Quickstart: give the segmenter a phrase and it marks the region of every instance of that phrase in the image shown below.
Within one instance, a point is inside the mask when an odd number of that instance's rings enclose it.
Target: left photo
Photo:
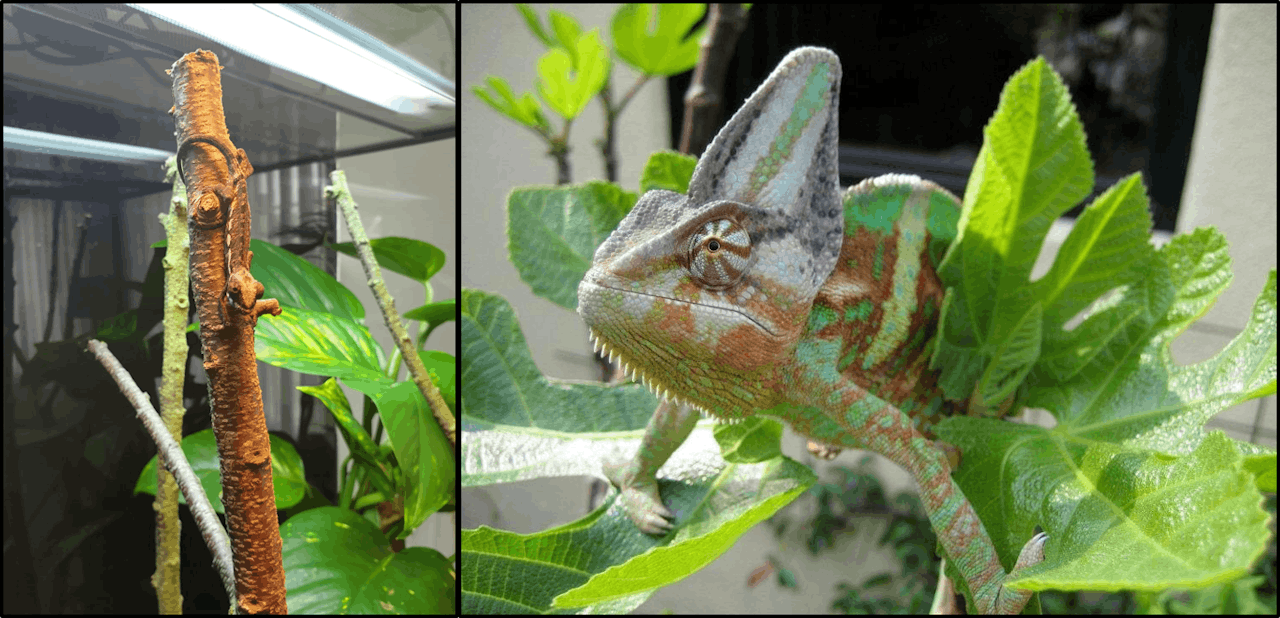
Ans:
[[[458,6],[442,5],[5,5],[6,302],[4,448],[5,614],[86,613],[457,613],[456,463]]]

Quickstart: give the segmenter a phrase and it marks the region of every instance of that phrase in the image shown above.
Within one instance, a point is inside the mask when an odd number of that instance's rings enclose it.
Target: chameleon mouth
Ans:
[[[721,416],[677,394],[673,394],[670,387],[663,384],[646,374],[602,338],[593,328],[589,328],[589,338],[592,344],[594,353],[601,353],[611,362],[619,362],[625,375],[630,379],[641,384],[652,393],[661,399],[696,410],[706,417],[712,418],[718,422],[731,423],[741,422],[742,419]]]
[[[643,296],[669,303],[675,303],[697,307],[711,313],[734,318],[746,321],[773,337],[779,336],[774,330],[748,314],[732,307],[698,302],[630,290],[621,289],[600,283],[591,283],[591,285],[616,292],[624,295]]]

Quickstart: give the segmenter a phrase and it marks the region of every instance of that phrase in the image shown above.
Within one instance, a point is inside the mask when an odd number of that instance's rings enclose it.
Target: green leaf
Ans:
[[[682,518],[693,520],[665,538],[644,535],[613,506],[616,494],[583,519],[535,534],[523,535],[485,527],[462,531],[462,559],[468,566],[462,573],[462,614],[543,613],[562,608],[588,608],[585,613],[621,613],[634,609],[657,588],[673,583],[704,567],[733,545],[742,534],[793,500],[813,482],[814,474],[805,466],[783,457],[766,463],[750,465],[726,465],[718,474],[712,473],[709,483],[692,483],[662,480],[660,484],[665,503]],[[519,581],[527,585],[508,585]]]
[[[1169,353],[1168,345],[1208,308],[1231,280],[1225,238],[1211,228],[1177,236],[1158,253],[1158,269],[1124,289],[1084,323],[1126,320],[1118,336],[1104,343],[1087,365],[1068,381],[1029,380],[1027,405],[1048,409],[1057,417],[1060,427],[1088,426],[1091,431],[1106,431],[1105,437],[1111,442],[1142,445],[1171,455],[1187,455],[1203,438],[1203,425],[1214,415],[1231,406],[1274,391],[1276,376],[1275,302],[1276,286],[1274,271],[1256,302],[1246,329],[1214,357],[1193,365],[1177,366]]]
[[[1159,252],[1149,245],[1148,201],[1138,175],[1127,177],[1086,207],[1044,278],[1031,283],[1030,272],[1051,221],[1084,196],[1092,182],[1092,171],[1076,116],[1062,83],[1041,59],[1016,74],[1006,87],[967,189],[960,233],[940,268],[948,288],[933,364],[949,397],[964,398],[973,392],[981,405],[992,405],[1016,394],[1021,404],[1048,409],[1059,421],[1053,430],[974,418],[950,418],[936,428],[939,438],[960,448],[964,461],[955,474],[1008,566],[1039,524],[1051,535],[1045,563],[1022,574],[1016,586],[1036,590],[1160,590],[1175,586],[1200,587],[1241,577],[1261,552],[1268,536],[1258,490],[1275,480],[1258,478],[1258,470],[1274,469],[1275,455],[1203,430],[1206,420],[1224,408],[1275,389],[1275,273],[1255,306],[1249,327],[1218,356],[1193,366],[1177,367],[1169,357],[1168,344],[1211,305],[1230,280],[1225,241],[1216,231],[1202,230],[1179,236]],[[1083,321],[1070,331],[1064,326],[1079,314]]]
[[[1005,400],[1011,396],[1032,368],[1040,353],[1042,313],[1040,303],[1034,303],[1020,319],[1017,326],[1001,344],[998,348],[991,351],[991,361],[977,385],[977,389],[981,402],[987,405],[992,405]]]
[[[330,378],[318,386],[297,386],[298,390],[317,398],[329,411],[335,420],[337,428],[343,435],[344,442],[355,457],[368,462],[373,467],[378,468],[379,447],[352,414],[349,401],[336,379]]]
[[[1049,430],[985,419],[959,418],[945,420],[946,438],[965,451],[965,461],[956,475],[979,511],[989,534],[1013,556],[1030,535],[1031,526],[1021,522],[1040,520],[1050,535],[1045,562],[1021,573],[1014,586],[1034,590],[1161,590],[1173,587],[1198,587],[1230,581],[1245,575],[1265,549],[1269,537],[1267,513],[1261,509],[1261,498],[1234,442],[1219,432],[1210,433],[1197,449],[1184,457],[1171,457],[1143,448],[1083,437],[1080,431]],[[1002,496],[998,490],[981,490],[980,485],[1002,472],[1014,487],[1023,488],[1022,495]],[[978,447],[994,443],[994,452]]]
[[[610,71],[610,57],[608,51],[601,42],[597,30],[593,30],[578,38],[573,45],[566,48],[551,48],[538,61],[539,81],[537,87],[540,96],[551,108],[563,117],[570,120],[577,117],[584,107],[602,88],[606,82]]]
[[[413,309],[404,314],[404,319],[421,321],[427,324],[426,334],[430,333],[434,328],[442,324],[456,319],[456,299],[449,299],[444,301],[429,303]]]
[[[568,309],[577,309],[577,285],[589,269],[596,248],[607,237],[636,202],[637,196],[608,183],[594,181],[585,184],[565,187],[531,187],[514,189],[508,199],[508,243],[511,259],[522,279],[533,289],[534,293]]]
[[[412,382],[402,381],[381,390],[373,399],[400,468],[405,474],[403,481],[403,523],[406,531],[411,531],[422,525],[428,517],[453,500],[457,473],[453,449],[434,417],[420,389]]]
[[[790,503],[811,485],[817,478],[807,466],[781,456],[769,462],[747,466],[729,465],[709,483],[677,488],[662,484],[663,500],[679,516],[695,508],[699,516],[691,522],[682,526],[665,546],[635,552],[625,561],[614,560],[611,567],[594,574],[586,583],[555,598],[553,607],[586,607],[631,598],[681,580],[709,564],[734,545],[740,536]],[[619,546],[641,548],[624,542],[642,534],[623,516],[602,525],[620,525],[613,543]],[[597,512],[606,512],[612,503],[603,505]]]
[[[533,363],[518,322],[509,304],[502,297],[465,288],[462,293],[460,325],[462,334],[460,385],[463,416],[477,430],[502,426],[526,428],[529,435],[547,439],[573,438],[572,434],[587,432],[638,431],[644,427],[657,405],[657,398],[637,384],[610,386],[599,383],[568,382],[544,377]],[[464,456],[481,435],[469,433],[463,449]],[[514,469],[525,478],[537,478],[536,469]],[[547,452],[544,456],[555,460],[563,453]],[[598,410],[609,410],[610,414],[599,414]]]
[[[704,4],[665,4],[625,4],[616,12],[611,24],[613,41],[619,57],[646,75],[669,76],[685,72],[693,68],[698,60],[700,42],[706,32],[705,27],[689,32],[707,11]]]
[[[260,318],[256,329],[255,348],[258,360],[275,366],[313,375],[376,381],[388,384],[394,381],[385,374],[385,354],[365,326],[329,313],[287,306],[280,316],[265,315]]]
[[[650,156],[642,173],[640,184],[640,190],[642,194],[651,190],[667,190],[685,194],[698,158],[671,151],[659,151]]]
[[[1265,548],[1270,534],[1259,491],[1274,486],[1275,453],[1204,431],[1204,423],[1218,411],[1274,389],[1276,360],[1276,280],[1274,271],[1255,305],[1249,324],[1221,353],[1200,363],[1179,367],[1172,362],[1168,344],[1208,307],[1229,281],[1224,239],[1214,230],[1200,230],[1177,237],[1158,254],[1161,269],[1127,287],[1090,320],[1125,320],[1115,333],[1070,380],[1032,379],[1027,381],[1027,405],[1049,409],[1059,420],[1053,430],[975,418],[950,418],[938,426],[938,437],[962,449],[963,462],[954,476],[977,510],[1001,555],[1009,562],[1039,523],[1051,536],[1046,563],[1023,574],[1017,586],[1037,590],[1161,590],[1173,587],[1201,587],[1242,577]]]
[[[287,509],[299,503],[305,495],[308,489],[303,462],[291,443],[274,435],[269,435],[272,454],[272,477],[277,509]],[[181,449],[216,513],[224,513],[220,496],[221,488],[221,474],[216,442],[212,429],[206,429],[184,437],[181,443]],[[158,456],[153,456],[142,470],[135,485],[134,492],[154,495],[156,491],[156,468],[158,464]],[[187,504],[185,496],[179,495],[179,504]]]
[[[321,507],[296,514],[279,527],[283,545],[282,559],[285,570],[289,611],[295,614],[364,614],[451,615],[455,613],[455,574],[448,559],[432,548],[412,547],[396,552],[391,549],[390,540],[373,524],[355,512],[335,507]]]
[[[540,104],[535,100],[531,93],[523,93],[518,99],[511,88],[504,79],[494,76],[486,76],[486,82],[492,94],[482,86],[472,86],[472,93],[500,113],[534,130],[550,131],[550,125],[542,113]]]
[[[382,270],[400,274],[419,282],[426,282],[444,267],[446,259],[444,252],[430,243],[410,238],[396,237],[383,237],[369,240],[370,246]],[[352,242],[330,244],[335,251],[359,259]]]
[[[773,419],[761,417],[750,417],[738,423],[717,425],[714,434],[723,456],[727,461],[734,463],[759,463],[782,455],[780,447],[783,430],[783,424]]]
[[[1013,76],[1003,90],[996,113],[984,130],[985,140],[966,189],[960,234],[938,269],[943,281],[949,288],[939,343],[930,367],[941,369],[940,383],[949,399],[968,400],[970,387],[999,356],[1001,367],[988,377],[1003,379],[985,382],[983,396],[998,396],[1017,387],[1002,380],[1025,374],[1039,344],[1034,336],[1039,330],[1023,322],[1038,301],[1045,315],[1056,316],[1062,311],[1048,302],[1054,300],[1050,290],[1029,286],[1029,277],[1040,246],[1053,220],[1083,198],[1093,185],[1092,165],[1086,151],[1083,131],[1064,84],[1042,59],[1034,60]],[[1000,400],[983,399],[982,404],[994,407]]]
[[[452,410],[455,406],[456,376],[456,360],[454,356],[445,352],[434,350],[417,350],[424,367],[432,374],[433,379],[443,398]]]
[[[263,298],[275,298],[286,311],[297,308],[326,313],[334,317],[362,324],[365,317],[364,307],[352,292],[327,273],[311,264],[306,260],[275,245],[259,240],[253,240],[250,245],[254,255],[251,272],[256,279],[264,284],[265,292]],[[261,340],[257,351],[262,352]]]
[[[548,13],[549,22],[557,45],[570,53],[574,58],[574,67],[581,67],[579,63],[581,59],[577,57],[577,52],[576,48],[582,35],[582,28],[579,22],[571,15],[551,8]]]
[[[521,15],[531,33],[547,47],[553,47],[556,45],[552,38],[545,32],[538,16],[528,4],[515,4],[516,8]]]

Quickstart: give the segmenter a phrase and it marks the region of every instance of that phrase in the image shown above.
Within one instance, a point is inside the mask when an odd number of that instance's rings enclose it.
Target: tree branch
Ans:
[[[171,70],[175,105],[172,111],[178,128],[178,162],[191,205],[188,223],[192,240],[191,276],[201,328],[202,356],[209,379],[212,404],[212,424],[219,451],[224,509],[234,557],[238,610],[245,613],[287,613],[281,540],[274,496],[270,443],[263,411],[254,348],[254,327],[262,313],[281,314],[277,300],[262,301],[264,286],[250,275],[250,211],[246,178],[254,171],[243,149],[236,149],[230,140],[223,113],[219,62],[214,53],[199,49],[182,57]]]

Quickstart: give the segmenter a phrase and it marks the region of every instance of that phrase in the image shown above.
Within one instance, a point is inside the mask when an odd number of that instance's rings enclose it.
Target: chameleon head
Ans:
[[[805,321],[812,298],[799,298],[795,289],[778,281],[788,268],[783,257],[777,255],[779,243],[786,245],[785,236],[769,241],[766,227],[775,217],[744,204],[723,200],[696,214],[680,205],[686,196],[654,190],[643,197],[628,218],[597,251],[593,266],[579,285],[579,313],[591,329],[596,345],[621,358],[629,371],[638,374],[658,394],[694,405],[723,418],[739,418],[767,403],[774,369],[790,354]],[[736,385],[743,401],[724,401],[725,393],[706,393],[714,385]],[[647,222],[657,225],[649,230],[636,229]],[[629,240],[645,238],[636,245]]]
[[[593,339],[663,396],[688,403],[723,419],[739,419],[771,405],[782,388],[779,372],[803,331],[815,295],[836,264],[844,232],[835,157],[840,63],[829,50],[804,48],[791,52],[713,140],[695,168],[687,196],[663,190],[647,192],[594,255],[593,265],[579,286],[579,312],[592,331]]]

